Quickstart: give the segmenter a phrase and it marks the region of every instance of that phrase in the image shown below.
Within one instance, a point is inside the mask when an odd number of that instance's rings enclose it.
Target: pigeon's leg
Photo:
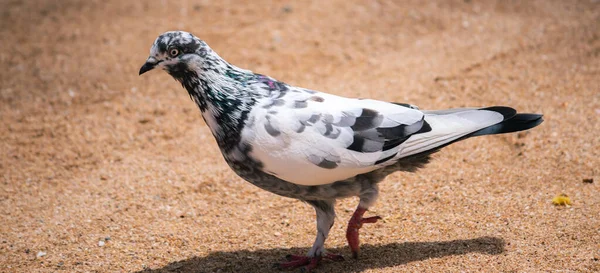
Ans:
[[[330,201],[319,200],[315,201],[306,201],[315,208],[317,217],[317,237],[312,247],[306,256],[292,255],[287,255],[288,262],[276,264],[277,267],[281,269],[295,268],[303,266],[303,270],[307,272],[315,268],[321,260],[323,258],[335,261],[340,261],[344,258],[340,255],[326,253],[324,247],[324,243],[334,222],[335,217],[334,206],[335,201]]]
[[[353,258],[358,258],[359,250],[359,234],[358,232],[362,225],[366,223],[374,223],[383,218],[376,216],[364,218],[363,217],[364,214],[370,206],[374,203],[377,198],[378,194],[378,189],[376,185],[373,185],[372,187],[366,190],[361,191],[360,196],[360,202],[357,208],[348,223],[347,231],[346,236],[347,240],[352,252]]]
[[[310,204],[315,208],[317,220],[317,235],[314,243],[307,256],[312,257],[316,257],[321,256],[325,253],[324,244],[329,234],[330,230],[334,223],[335,215],[334,207],[335,201],[309,201]]]

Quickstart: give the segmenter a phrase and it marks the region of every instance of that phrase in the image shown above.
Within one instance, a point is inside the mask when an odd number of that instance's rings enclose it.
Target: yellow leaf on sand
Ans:
[[[553,198],[552,201],[553,204],[559,206],[567,206],[571,205],[571,199],[565,194],[563,193]]]

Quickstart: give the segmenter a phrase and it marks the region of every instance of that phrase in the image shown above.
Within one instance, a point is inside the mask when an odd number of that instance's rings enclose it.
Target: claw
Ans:
[[[302,256],[298,255],[289,254],[285,256],[286,260],[291,261],[295,261],[304,259],[308,258],[306,256]]]

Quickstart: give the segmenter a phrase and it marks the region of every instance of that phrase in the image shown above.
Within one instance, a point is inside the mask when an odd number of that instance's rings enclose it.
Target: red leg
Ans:
[[[308,272],[317,267],[323,258],[334,261],[343,261],[344,259],[341,255],[329,254],[324,250],[324,243],[334,222],[335,215],[334,208],[335,200],[311,200],[306,201],[315,208],[317,217],[317,235],[314,243],[312,247],[308,252],[306,256],[292,255],[287,256],[287,262],[279,263],[275,264],[274,266],[279,269],[291,269],[300,267],[302,272]]]
[[[309,272],[313,269],[316,268],[321,259],[321,257],[314,257],[310,259],[310,263],[303,268],[301,268],[301,272]]]
[[[353,258],[358,258],[359,250],[359,235],[358,231],[362,226],[363,224],[368,223],[374,223],[383,218],[377,216],[365,218],[362,217],[366,211],[364,208],[358,207],[349,221],[346,234],[347,240],[352,252]]]

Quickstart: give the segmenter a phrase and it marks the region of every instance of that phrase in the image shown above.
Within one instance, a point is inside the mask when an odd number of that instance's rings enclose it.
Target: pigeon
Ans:
[[[325,251],[324,245],[335,219],[334,205],[338,198],[359,197],[359,203],[347,225],[346,236],[353,258],[359,258],[359,230],[364,224],[376,222],[382,218],[378,216],[365,217],[365,213],[375,202],[379,193],[378,184],[388,175],[397,171],[413,172],[427,164],[435,152],[448,145],[471,137],[515,132],[530,129],[542,123],[542,114],[517,113],[513,108],[502,106],[425,111],[411,104],[393,103],[372,99],[348,98],[290,85],[276,79],[234,66],[223,59],[202,40],[190,33],[182,31],[169,31],[158,36],[150,50],[150,55],[139,71],[140,75],[156,68],[163,69],[186,89],[192,101],[196,103],[206,124],[215,138],[226,162],[237,175],[261,189],[286,197],[298,199],[311,205],[316,211],[317,233],[314,243],[306,255],[288,255],[286,262],[275,264],[281,269],[300,268],[305,271],[313,269],[324,259],[336,261],[344,260],[343,256]]]

